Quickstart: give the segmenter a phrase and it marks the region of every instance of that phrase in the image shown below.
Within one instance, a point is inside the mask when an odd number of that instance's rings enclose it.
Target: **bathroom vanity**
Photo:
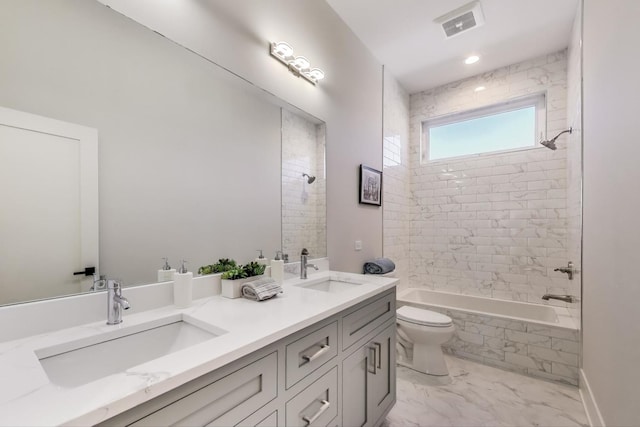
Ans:
[[[244,299],[230,300],[216,295],[195,301],[192,307],[180,310],[170,305],[124,316],[122,325],[111,326],[98,322],[0,343],[0,425],[174,425],[248,425],[253,426],[360,425],[375,426],[382,421],[395,402],[395,279],[325,271],[311,275],[308,280],[294,279],[285,281],[283,294],[272,300],[259,303]],[[114,372],[95,373],[91,366],[116,364],[120,360],[125,362]],[[163,355],[154,354],[153,346],[162,345],[163,340],[171,341]],[[99,348],[94,355],[81,355],[86,348]],[[81,371],[87,360],[90,368],[84,375]],[[130,362],[128,355],[142,357],[136,362]],[[135,307],[133,294],[129,299]]]

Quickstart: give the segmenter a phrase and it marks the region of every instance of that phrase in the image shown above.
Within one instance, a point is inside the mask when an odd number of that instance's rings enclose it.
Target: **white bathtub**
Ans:
[[[579,332],[566,308],[494,299],[435,291],[424,288],[409,288],[400,292],[397,297],[398,306],[409,305],[443,313],[451,317],[456,325],[456,336],[443,347],[448,352],[458,356],[473,359],[487,364],[544,378],[577,385],[578,375]]]
[[[453,309],[481,315],[488,315],[498,318],[504,318],[527,322],[533,322],[553,326],[565,327],[575,329],[575,324],[566,308],[513,301],[502,300],[466,295],[449,293],[419,288],[408,288],[399,294],[397,299],[409,305],[423,304],[434,307],[440,307],[446,309]]]

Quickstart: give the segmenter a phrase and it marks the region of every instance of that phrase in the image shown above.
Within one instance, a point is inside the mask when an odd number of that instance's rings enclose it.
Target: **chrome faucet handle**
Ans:
[[[569,261],[567,267],[563,267],[555,268],[554,271],[561,272],[567,274],[569,280],[573,280],[573,277],[576,272],[576,271],[572,262],[573,261]]]

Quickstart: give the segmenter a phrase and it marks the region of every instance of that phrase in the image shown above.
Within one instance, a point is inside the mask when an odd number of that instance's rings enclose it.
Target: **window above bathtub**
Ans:
[[[532,148],[536,147],[536,136],[544,135],[546,126],[546,98],[544,92],[476,109],[436,117],[422,122],[422,161],[426,162],[480,155],[487,153],[495,153]]]

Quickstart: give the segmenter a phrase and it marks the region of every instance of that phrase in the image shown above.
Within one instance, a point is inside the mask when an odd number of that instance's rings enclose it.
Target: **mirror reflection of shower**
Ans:
[[[555,143],[559,136],[560,136],[565,133],[567,133],[571,134],[572,132],[572,127],[570,127],[570,128],[561,132],[553,138],[549,140],[544,140],[540,141],[540,144],[552,150],[556,150],[557,148],[556,144]]]
[[[303,173],[302,176],[308,178],[305,180],[303,180],[303,186],[301,196],[301,202],[305,205],[308,201],[309,196],[306,189],[307,184],[312,184],[316,179],[316,177]]]

